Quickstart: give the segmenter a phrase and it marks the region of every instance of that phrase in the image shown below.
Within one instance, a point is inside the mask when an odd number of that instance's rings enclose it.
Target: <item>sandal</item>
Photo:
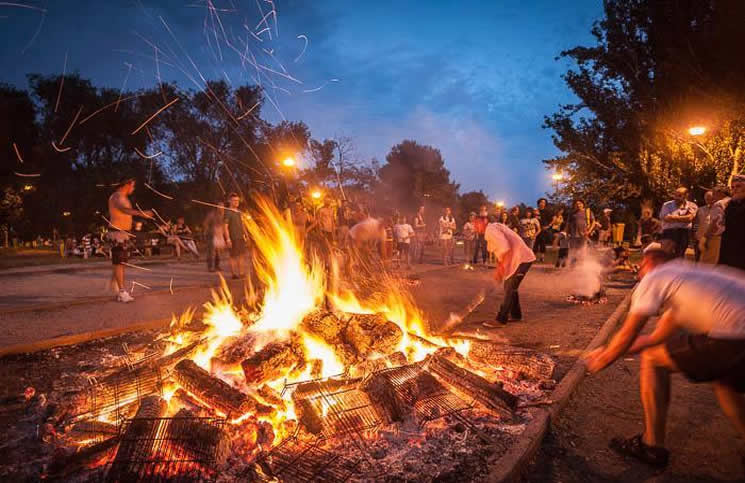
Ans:
[[[656,468],[663,468],[667,466],[669,461],[669,451],[663,447],[649,446],[642,441],[642,435],[639,434],[628,439],[618,438],[614,438],[610,441],[609,446],[614,451],[623,456],[629,456]]]

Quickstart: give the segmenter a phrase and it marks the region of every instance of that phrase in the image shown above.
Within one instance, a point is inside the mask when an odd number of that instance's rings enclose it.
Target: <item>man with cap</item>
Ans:
[[[698,208],[696,204],[688,200],[688,189],[684,187],[680,187],[673,193],[673,199],[663,204],[660,213],[660,219],[662,223],[662,233],[660,239],[663,247],[669,250],[677,257],[684,257],[689,241],[689,234],[692,227],[692,222],[695,217]]]
[[[684,260],[672,260],[672,254],[663,250],[659,244],[653,243],[645,251],[639,273],[640,281],[632,296],[629,312],[622,326],[607,345],[599,348],[584,356],[587,367],[591,373],[599,372],[627,353],[641,352],[640,390],[644,416],[644,432],[628,439],[616,438],[611,440],[610,447],[617,452],[659,468],[667,466],[670,452],[665,448],[665,427],[670,399],[671,374],[681,372],[694,383],[711,382],[720,406],[735,428],[745,437],[745,292],[745,278],[737,270],[691,263]],[[653,332],[648,335],[640,335],[648,320],[660,314]]]
[[[726,265],[740,269],[745,271],[745,175],[738,175],[733,177],[731,184],[732,195],[726,204],[724,211],[724,230],[721,236],[721,246],[719,258],[719,264]]]
[[[128,260],[130,242],[129,239],[136,236],[130,233],[133,223],[133,216],[139,216],[150,219],[153,217],[153,212],[149,210],[144,211],[133,209],[129,197],[134,192],[136,183],[135,178],[127,178],[119,183],[116,190],[108,199],[108,206],[111,230],[107,235],[112,245],[111,251],[112,265],[112,282],[118,291],[117,301],[126,303],[135,300],[124,287],[125,275],[125,265]]]

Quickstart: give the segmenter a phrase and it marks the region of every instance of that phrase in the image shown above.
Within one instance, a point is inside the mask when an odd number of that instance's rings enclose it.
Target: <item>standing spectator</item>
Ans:
[[[722,235],[724,231],[724,215],[727,204],[730,200],[729,195],[729,189],[723,185],[715,187],[712,191],[712,204],[705,221],[706,227],[698,241],[700,253],[700,263],[717,264],[719,260]]]
[[[573,265],[578,259],[582,257],[590,235],[590,230],[595,224],[595,219],[590,209],[585,207],[584,199],[575,199],[573,209],[567,220],[567,226],[566,231],[569,238],[570,264]]]
[[[568,258],[569,250],[569,237],[565,231],[559,231],[557,234],[558,249],[557,258],[555,265],[556,268],[562,268],[566,267]]]
[[[520,209],[518,206],[514,206],[510,211],[507,221],[506,225],[516,233],[519,233],[520,223]]]
[[[745,174],[733,177],[731,186],[732,190],[732,195],[724,211],[724,231],[721,237],[721,246],[719,260],[719,264],[727,265],[733,267],[745,270]]]
[[[411,261],[411,255],[410,250],[411,242],[415,235],[414,229],[408,222],[405,216],[400,216],[396,225],[394,225],[394,236],[396,240],[400,258],[402,263],[405,261],[407,268],[411,269],[412,266]]]
[[[216,207],[210,211],[204,221],[204,229],[207,245],[207,267],[209,272],[220,271],[220,253],[226,244],[226,233],[224,223],[225,215],[224,202],[218,202]]]
[[[564,208],[560,207],[553,216],[551,220],[551,228],[552,236],[551,241],[552,245],[555,245],[558,237],[559,232],[561,232],[564,224]]]
[[[598,243],[603,246],[607,246],[609,244],[611,237],[611,230],[612,224],[611,217],[612,209],[608,208],[603,209],[603,214],[600,218],[599,222]]]
[[[677,257],[684,257],[689,243],[690,231],[692,227],[692,222],[696,214],[698,208],[696,204],[688,200],[688,189],[684,187],[677,188],[673,195],[673,199],[663,204],[660,213],[660,217],[662,224],[662,233],[660,238],[663,246]]]
[[[708,229],[710,211],[714,201],[714,196],[713,191],[709,190],[704,195],[705,206],[699,207],[696,213],[693,224],[694,230],[694,257],[696,262],[700,261],[702,252],[701,247],[701,241],[703,240]]]
[[[294,203],[291,215],[296,235],[300,244],[304,243],[306,237],[309,220],[309,216],[301,200],[297,199]]]
[[[452,216],[450,207],[445,207],[443,214],[439,219],[439,236],[443,261],[443,265],[449,265],[450,263],[454,263],[453,256],[453,252],[454,242],[453,237],[456,227],[455,219]]]
[[[527,246],[532,250],[533,250],[536,238],[541,230],[540,222],[533,215],[533,207],[528,207],[525,211],[525,216],[519,220],[519,234]]]
[[[337,243],[342,243],[342,241],[346,239],[346,236],[349,230],[352,217],[352,214],[349,202],[346,200],[342,200],[339,207],[337,211],[337,238],[336,236]]]
[[[505,324],[511,319],[517,321],[522,320],[522,315],[518,290],[521,283],[536,258],[532,251],[515,232],[502,224],[494,223],[487,226],[486,237],[489,252],[494,253],[497,260],[497,266],[495,274],[495,279],[504,281],[504,297],[496,318],[496,324],[485,323],[485,327],[497,327]]]
[[[325,241],[328,247],[332,247],[334,244],[335,222],[335,217],[334,208],[329,201],[325,201],[318,211],[317,216],[317,221],[321,236]]]
[[[638,238],[642,248],[646,248],[649,244],[658,239],[661,228],[661,223],[659,219],[653,217],[653,212],[651,207],[642,207],[641,217],[639,221]]]
[[[553,231],[551,225],[553,217],[553,210],[548,205],[546,198],[539,198],[537,202],[537,208],[534,213],[534,217],[537,218],[541,226],[541,230],[536,239],[535,251],[538,255],[539,260],[543,262],[545,258],[546,248],[548,244],[552,243],[553,239]]]
[[[245,256],[247,252],[247,245],[242,217],[239,207],[241,202],[240,196],[236,193],[231,193],[228,198],[229,207],[225,210],[224,227],[226,235],[227,233],[226,244],[230,251],[230,260],[232,279],[242,279],[245,275],[244,269],[245,261]]]
[[[506,226],[508,223],[509,218],[509,214],[506,210],[502,210],[500,213],[498,220],[498,223],[500,223]]]
[[[474,248],[476,236],[476,233],[474,223],[476,219],[476,215],[473,211],[469,215],[468,219],[464,225],[462,230],[464,245],[464,258],[468,264],[469,257],[473,258],[473,254],[475,254]]]
[[[135,300],[124,287],[125,277],[124,264],[128,262],[129,246],[129,232],[132,228],[133,216],[140,216],[152,219],[153,213],[149,210],[143,211],[133,209],[129,197],[134,192],[136,183],[135,178],[128,178],[120,183],[115,192],[108,198],[108,207],[112,231],[107,234],[112,244],[112,282],[118,290],[117,301],[126,303]]]
[[[425,208],[422,204],[419,208],[414,218],[415,242],[415,248],[413,257],[416,262],[421,264],[423,261],[423,255],[426,238],[426,229],[427,225],[425,219]]]
[[[487,250],[485,238],[485,231],[488,224],[488,208],[483,204],[480,208],[479,216],[475,217],[473,224],[475,235],[474,249],[472,259],[472,264],[478,264],[478,259],[479,251],[481,251],[482,261],[485,265],[487,262]]]

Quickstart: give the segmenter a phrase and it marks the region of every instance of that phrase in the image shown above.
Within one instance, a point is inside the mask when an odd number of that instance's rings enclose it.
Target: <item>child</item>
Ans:
[[[406,263],[407,268],[411,270],[412,264],[411,266],[410,247],[411,241],[415,234],[413,227],[408,223],[405,216],[398,217],[398,223],[393,228],[394,235],[397,243],[397,247],[401,261]]]
[[[569,249],[569,239],[567,235],[566,231],[562,230],[562,231],[558,233],[557,239],[559,247],[558,254],[556,262],[555,267],[558,268],[566,267],[568,257]]]

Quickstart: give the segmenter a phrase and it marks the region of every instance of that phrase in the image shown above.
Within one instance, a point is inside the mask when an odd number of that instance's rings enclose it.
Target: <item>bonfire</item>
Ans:
[[[459,471],[467,454],[481,451],[471,477],[486,470],[486,462],[525,421],[521,407],[541,399],[552,378],[555,364],[548,356],[528,350],[476,340],[454,339],[430,334],[427,322],[404,283],[384,273],[366,273],[342,280],[333,260],[325,262],[301,244],[290,221],[270,202],[260,199],[256,215],[243,219],[254,248],[254,266],[258,289],[248,282],[239,306],[224,281],[206,304],[198,321],[192,309],[174,318],[168,330],[129,358],[124,368],[89,377],[89,386],[60,402],[61,444],[74,449],[49,466],[49,476],[104,477],[110,481],[166,480],[325,481],[378,479],[382,473],[406,479],[426,478]]]

